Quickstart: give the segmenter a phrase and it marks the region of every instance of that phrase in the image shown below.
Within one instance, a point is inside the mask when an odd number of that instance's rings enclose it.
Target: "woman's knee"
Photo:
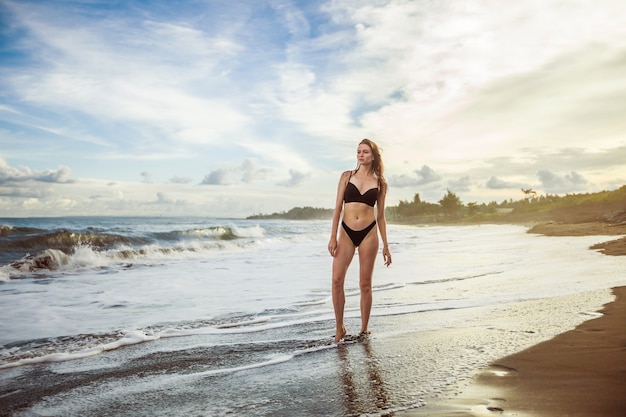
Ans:
[[[333,275],[332,280],[332,286],[336,288],[343,288],[345,279],[345,276],[341,276]]]
[[[372,278],[371,274],[366,274],[368,275],[361,275],[360,278],[359,284],[361,292],[368,291],[372,292]]]
[[[347,273],[347,266],[341,265],[334,263],[332,273],[332,286],[336,288],[343,288],[345,280]]]

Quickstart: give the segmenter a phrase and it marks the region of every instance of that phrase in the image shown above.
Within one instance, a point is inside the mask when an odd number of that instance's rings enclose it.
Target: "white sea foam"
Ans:
[[[10,271],[11,273],[13,269],[10,267],[6,266],[2,266],[1,268],[0,266],[0,281],[9,281],[11,278]]]
[[[264,229],[258,225],[254,225],[256,226],[244,227],[232,226],[233,234],[239,237],[260,238],[264,237],[265,235]]]
[[[217,336],[259,333],[317,323],[327,323],[332,330],[334,318],[330,294],[330,267],[333,259],[325,251],[328,226],[326,222],[269,222],[257,225],[242,221],[230,227],[234,234],[246,239],[224,240],[189,239],[172,243],[161,242],[134,246],[127,243],[105,248],[79,244],[61,263],[59,270],[40,275],[46,279],[7,280],[6,266],[0,268],[0,308],[4,314],[0,326],[0,344],[20,347],[32,340],[51,339],[50,344],[28,355],[18,349],[5,347],[1,357],[5,367],[88,357],[133,343],[196,335]],[[608,237],[545,237],[526,234],[522,226],[413,227],[390,225],[388,231],[394,263],[387,269],[379,259],[374,272],[374,303],[372,317],[463,309],[570,294],[623,284],[623,261],[586,249]],[[346,319],[359,318],[358,253],[346,276]],[[84,334],[114,334],[121,329],[131,329],[130,336],[107,339],[107,343],[84,341],[75,346],[58,344],[61,337]],[[212,225],[176,225],[175,230],[217,230]],[[158,223],[158,231],[173,230],[174,226]]]
[[[0,369],[5,369],[20,366],[57,362],[61,362],[86,358],[100,354],[104,352],[118,349],[122,347],[150,341],[158,340],[159,336],[151,336],[139,331],[129,331],[120,339],[112,342],[101,344],[85,349],[69,352],[57,352],[29,358],[24,358],[11,362],[0,365]]]
[[[83,268],[95,268],[108,266],[115,262],[119,262],[119,259],[115,259],[110,256],[110,252],[107,251],[103,252],[94,250],[93,246],[80,244],[75,246],[72,254],[67,257],[66,265],[68,270],[80,269]]]
[[[252,369],[265,367],[282,363],[286,362],[294,358],[294,354],[284,354],[280,355],[276,355],[266,361],[254,363],[246,365],[236,367],[211,370],[197,373],[191,375],[190,377],[194,378],[198,378],[211,376],[223,374],[230,374],[243,371]]]
[[[331,296],[327,296],[325,297],[311,300],[307,301],[299,301],[294,303],[295,306],[305,307],[306,306],[322,305],[327,303],[332,300]]]

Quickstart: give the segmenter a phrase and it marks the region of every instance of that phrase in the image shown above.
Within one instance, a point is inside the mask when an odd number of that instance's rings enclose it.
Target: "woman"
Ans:
[[[347,270],[358,247],[360,272],[359,277],[360,282],[361,336],[368,336],[368,325],[372,303],[372,280],[374,264],[379,247],[378,231],[383,242],[383,255],[386,267],[392,263],[386,235],[385,202],[387,183],[383,176],[384,167],[378,146],[370,139],[364,139],[358,144],[357,155],[358,164],[356,170],[343,172],[339,181],[328,250],[333,257],[332,276],[332,295],[336,321],[335,343],[341,341],[347,333],[343,320],[345,300],[344,283]],[[343,210],[342,227],[339,231],[339,221]],[[376,215],[374,208],[377,203]]]

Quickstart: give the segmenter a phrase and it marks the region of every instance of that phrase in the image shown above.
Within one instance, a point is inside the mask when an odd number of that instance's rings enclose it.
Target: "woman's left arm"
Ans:
[[[392,262],[391,255],[389,249],[386,230],[385,203],[387,188],[387,183],[385,179],[382,179],[381,184],[381,191],[378,198],[377,205],[377,220],[378,228],[383,244],[383,248],[382,252],[386,266],[389,266]]]

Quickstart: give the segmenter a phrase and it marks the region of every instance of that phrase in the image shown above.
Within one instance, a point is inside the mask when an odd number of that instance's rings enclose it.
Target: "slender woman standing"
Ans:
[[[392,262],[386,235],[385,202],[387,183],[383,176],[384,167],[378,146],[370,139],[364,139],[358,144],[357,157],[358,164],[355,170],[343,172],[339,181],[328,250],[333,257],[332,274],[332,295],[336,321],[335,343],[341,341],[347,333],[343,320],[345,301],[344,282],[348,268],[358,247],[361,321],[360,337],[369,334],[368,325],[372,303],[372,280],[375,261],[379,246],[378,233],[383,241],[383,254],[385,265],[389,266]],[[341,230],[338,229],[341,217]]]

